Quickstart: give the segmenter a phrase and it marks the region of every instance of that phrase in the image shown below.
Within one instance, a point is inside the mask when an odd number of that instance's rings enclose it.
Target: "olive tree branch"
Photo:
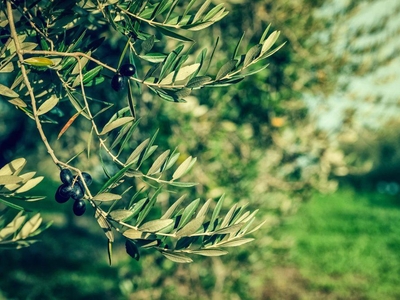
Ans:
[[[33,115],[38,131],[43,142],[46,148],[54,163],[60,167],[66,167],[73,170],[78,173],[79,177],[80,177],[90,201],[91,205],[95,208],[98,206],[91,200],[93,197],[90,192],[87,186],[80,170],[60,161],[56,156],[53,150],[48,141],[43,129],[38,115],[35,95],[32,87],[30,83],[24,63],[23,51],[19,42],[18,37],[15,26],[11,4],[10,0],[6,1],[7,8],[7,12],[10,29],[11,36],[13,40],[15,46],[19,64],[23,80],[27,88],[31,101]]]
[[[43,130],[41,122],[40,122],[37,110],[35,95],[32,87],[29,80],[24,63],[23,50],[22,52],[21,47],[16,30],[14,21],[12,8],[10,0],[6,1],[7,12],[7,16],[9,24],[11,36],[13,40],[18,58],[20,70],[23,77],[23,80],[27,88],[31,101],[33,116],[38,130],[41,138],[47,150],[53,161],[57,165],[61,164],[60,163],[48,141],[46,136]]]
[[[72,53],[64,52],[53,51],[41,50],[21,50],[22,55],[23,54],[42,55],[52,56],[71,57],[78,59],[79,57],[83,57],[115,73],[118,71],[114,68],[82,52],[70,52]],[[183,85],[164,85],[157,83],[146,82],[142,79],[140,79],[133,77],[128,77],[132,80],[145,85],[150,86],[161,88],[165,88],[169,89],[174,88],[183,88],[187,85],[181,84]]]
[[[79,57],[83,57],[87,59],[92,61],[98,65],[102,66],[116,74],[117,69],[113,68],[102,62],[82,52],[70,52],[72,53],[54,51],[38,50],[20,50],[22,54],[44,55],[51,56],[73,57],[79,60]],[[150,87],[154,87],[168,89],[176,89],[185,88],[187,84],[165,84],[146,82],[142,79],[131,77],[129,78],[132,80]],[[256,59],[247,66],[245,68],[243,67],[236,71],[232,72],[217,80],[211,80],[205,83],[204,85],[212,84],[217,82],[221,80],[228,79],[244,70],[249,66],[254,64],[260,61]]]
[[[81,82],[81,86],[82,96],[84,100],[86,110],[90,118],[93,127],[101,145],[105,150],[110,157],[120,165],[125,166],[116,156],[111,153],[111,152],[105,144],[104,140],[100,136],[99,131],[92,115],[90,111],[85,92],[82,79],[83,78],[82,69],[81,63],[79,57],[83,57],[92,61],[99,65],[104,67],[116,73],[116,69],[113,68],[96,59],[95,59],[88,55],[84,53],[80,52],[76,52],[70,53],[54,51],[38,50],[19,50],[23,54],[33,54],[55,56],[72,57],[76,59],[78,63],[80,80]],[[62,80],[65,86],[66,83]],[[60,75],[59,76],[61,79]]]

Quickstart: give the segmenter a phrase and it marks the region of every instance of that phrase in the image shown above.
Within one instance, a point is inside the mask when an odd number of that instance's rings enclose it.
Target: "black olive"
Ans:
[[[115,91],[119,91],[124,88],[125,84],[126,78],[119,74],[115,74],[112,79],[111,82],[111,86]]]
[[[86,172],[82,172],[82,176],[87,186],[90,186],[92,182],[93,181],[91,176],[90,174]],[[82,177],[78,176],[78,182],[81,183],[81,178]],[[81,186],[83,186],[82,184]]]
[[[120,67],[119,71],[121,75],[129,77],[135,74],[136,70],[135,66],[131,64],[125,64]]]
[[[71,171],[68,169],[62,169],[60,173],[60,178],[63,183],[67,184],[71,184],[73,180],[73,176]]]
[[[73,207],[73,211],[76,216],[80,216],[84,214],[86,210],[86,204],[84,200],[80,199],[80,200],[75,201]]]
[[[72,186],[71,186],[67,184],[63,184],[58,187],[58,188],[55,195],[55,200],[59,203],[64,203],[68,201],[71,195],[72,190]]]
[[[84,195],[84,191],[80,184],[76,183],[72,186],[72,189],[70,197],[75,200],[80,200]]]

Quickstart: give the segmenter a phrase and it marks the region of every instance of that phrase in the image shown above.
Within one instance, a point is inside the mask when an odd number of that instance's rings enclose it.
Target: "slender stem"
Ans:
[[[47,37],[45,33],[40,30],[32,21],[32,16],[27,8],[24,7],[23,9],[17,6],[17,9],[21,14],[29,23],[31,27],[47,41],[49,42],[51,51],[55,50],[54,49],[54,44],[52,40]],[[27,14],[29,17],[29,18],[25,15]]]
[[[46,148],[54,163],[57,165],[60,163],[48,141],[41,124],[37,110],[36,101],[33,89],[30,83],[24,63],[24,60],[22,52],[21,47],[15,27],[12,8],[10,0],[6,1],[7,8],[7,12],[10,29],[11,36],[15,45],[16,51],[18,57],[19,65],[23,79],[25,85],[26,85],[31,101],[33,116],[38,130],[42,140]]]
[[[150,20],[143,18],[138,15],[134,14],[129,11],[126,10],[119,6],[117,6],[119,9],[128,15],[136,19],[144,22],[147,23],[152,26],[159,26],[168,27],[176,29],[178,29],[182,26],[163,23],[158,22]]]
[[[21,50],[22,55],[23,54],[44,55],[50,56],[54,56],[73,57],[77,59],[80,57],[84,57],[105,68],[115,73],[118,71],[114,68],[109,66],[98,60],[93,58],[90,56],[82,52],[70,52],[72,53],[54,51],[38,50]],[[185,84],[177,85],[174,84],[170,85],[163,85],[159,83],[144,82],[144,80],[133,77],[130,77],[130,79],[148,86],[152,86],[154,87],[170,89],[175,88],[183,88],[187,86]],[[211,81],[207,83],[212,83],[215,81]]]
[[[98,139],[100,143],[100,146],[104,148],[108,155],[116,162],[125,168],[125,164],[122,162],[114,155],[112,153],[108,148],[104,141],[100,136],[100,134],[96,124],[90,110],[90,108],[87,100],[84,86],[83,81],[82,67],[81,62],[79,58],[77,58],[78,65],[79,71],[80,84],[82,95],[85,105],[86,110],[91,121],[92,125],[93,128]]]

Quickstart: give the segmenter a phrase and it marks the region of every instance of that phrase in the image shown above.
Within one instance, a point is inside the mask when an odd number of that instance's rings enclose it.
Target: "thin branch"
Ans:
[[[133,13],[126,10],[119,6],[117,6],[121,11],[130,16],[136,19],[144,22],[150,25],[155,27],[156,26],[168,27],[176,29],[180,29],[182,27],[178,25],[179,24],[175,25],[169,24],[157,22],[143,18],[138,15],[134,14]]]
[[[83,81],[82,67],[81,62],[79,58],[77,58],[78,65],[79,71],[80,85],[83,99],[85,104],[86,110],[88,114],[92,124],[92,126],[98,139],[100,143],[100,146],[104,148],[104,149],[111,158],[116,162],[122,166],[125,167],[126,165],[119,160],[108,148],[104,140],[100,137],[100,133],[95,122],[90,110],[90,108],[87,100],[84,86]]]
[[[93,58],[85,53],[79,52],[68,53],[55,51],[35,50],[21,50],[21,53],[26,54],[35,54],[53,56],[73,57],[77,60],[78,64],[82,95],[84,100],[87,112],[88,113],[93,127],[101,145],[112,159],[121,165],[125,166],[116,156],[112,154],[112,153],[105,144],[104,140],[100,138],[100,135],[96,124],[90,111],[88,103],[85,94],[85,90],[84,90],[82,78],[83,78],[82,72],[82,68],[81,63],[79,57],[83,57],[94,62],[99,65],[104,67],[114,72],[118,71],[117,70],[98,60]],[[60,75],[59,76],[61,79]]]
[[[80,57],[84,57],[92,61],[98,65],[102,66],[107,69],[115,73],[118,71],[114,68],[109,66],[98,60],[93,58],[90,56],[82,52],[70,52],[72,53],[54,51],[38,50],[21,50],[22,55],[23,54],[42,55],[52,56],[73,57],[77,59]],[[160,85],[159,83],[155,83],[145,82],[144,80],[133,77],[130,77],[130,79],[148,86],[152,86],[154,87],[170,89],[175,88],[183,88],[187,85]]]
[[[34,93],[28,77],[24,63],[23,52],[19,41],[14,22],[13,13],[11,4],[10,0],[6,0],[7,11],[7,15],[9,23],[11,36],[14,42],[15,47],[18,58],[20,70],[23,77],[24,83],[26,85],[31,101],[33,116],[38,130],[42,140],[47,150],[53,161],[57,165],[61,164],[60,163],[48,141],[46,136],[43,130],[37,111],[36,101]]]
[[[29,23],[34,30],[39,34],[47,41],[50,43],[50,48],[52,52],[54,49],[54,44],[52,40],[47,37],[45,33],[44,33],[31,21],[32,17],[32,16],[27,8],[21,9],[20,7],[16,6],[17,9],[21,14]],[[23,13],[27,13],[29,15],[29,19],[25,14]]]
[[[74,52],[70,53],[54,51],[36,50],[21,50],[21,54],[32,54],[41,55],[54,56],[73,57],[79,60],[79,57],[84,57],[105,68],[108,69],[114,73],[116,73],[117,69],[111,67],[96,59],[95,59],[88,55],[82,52]],[[154,87],[168,89],[176,89],[185,88],[187,84],[177,84],[179,85],[173,84],[163,85],[159,83],[146,82],[142,79],[139,79],[134,77],[130,77],[131,80],[138,82],[150,87]],[[241,68],[233,72],[229,73],[223,77],[217,80],[211,80],[208,82],[204,83],[204,86],[211,84],[217,83],[217,82],[225,79],[229,79],[234,75],[238,74],[252,65],[257,63],[263,59],[257,58],[251,62],[248,66]]]

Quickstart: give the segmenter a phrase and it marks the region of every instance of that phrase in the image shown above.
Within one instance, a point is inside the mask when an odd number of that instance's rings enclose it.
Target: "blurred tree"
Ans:
[[[398,53],[400,49],[399,39],[400,31],[400,23],[398,16],[400,5],[398,1],[378,0],[380,1],[327,1],[318,9],[314,13],[315,18],[324,22],[325,28],[311,35],[308,40],[312,43],[320,45],[320,54],[331,58],[331,63],[325,67],[325,74],[329,74],[333,82],[332,88],[317,93],[306,95],[305,98],[320,129],[330,132],[331,139],[337,139],[345,151],[347,163],[351,168],[351,173],[357,177],[372,172],[364,181],[364,185],[375,187],[380,177],[400,182],[399,177],[400,173],[394,171],[400,163],[395,154],[398,138],[395,133],[398,127],[397,121],[400,111],[399,100],[400,92],[398,88],[400,84],[399,61]]]
[[[316,33],[309,38],[311,40],[325,46],[325,55],[333,57],[335,64],[331,64],[336,78],[335,88],[329,93],[323,102],[319,98],[309,100],[320,104],[321,108],[316,111],[319,117],[319,123],[321,127],[338,131],[347,126],[352,126],[353,129],[366,128],[374,129],[384,125],[389,120],[397,117],[399,110],[399,74],[397,53],[400,47],[398,41],[400,22],[396,16],[400,8],[400,3],[393,1],[382,0],[378,1],[348,1],[342,2],[328,1],[319,9],[315,11],[315,17],[325,21],[326,28]]]

